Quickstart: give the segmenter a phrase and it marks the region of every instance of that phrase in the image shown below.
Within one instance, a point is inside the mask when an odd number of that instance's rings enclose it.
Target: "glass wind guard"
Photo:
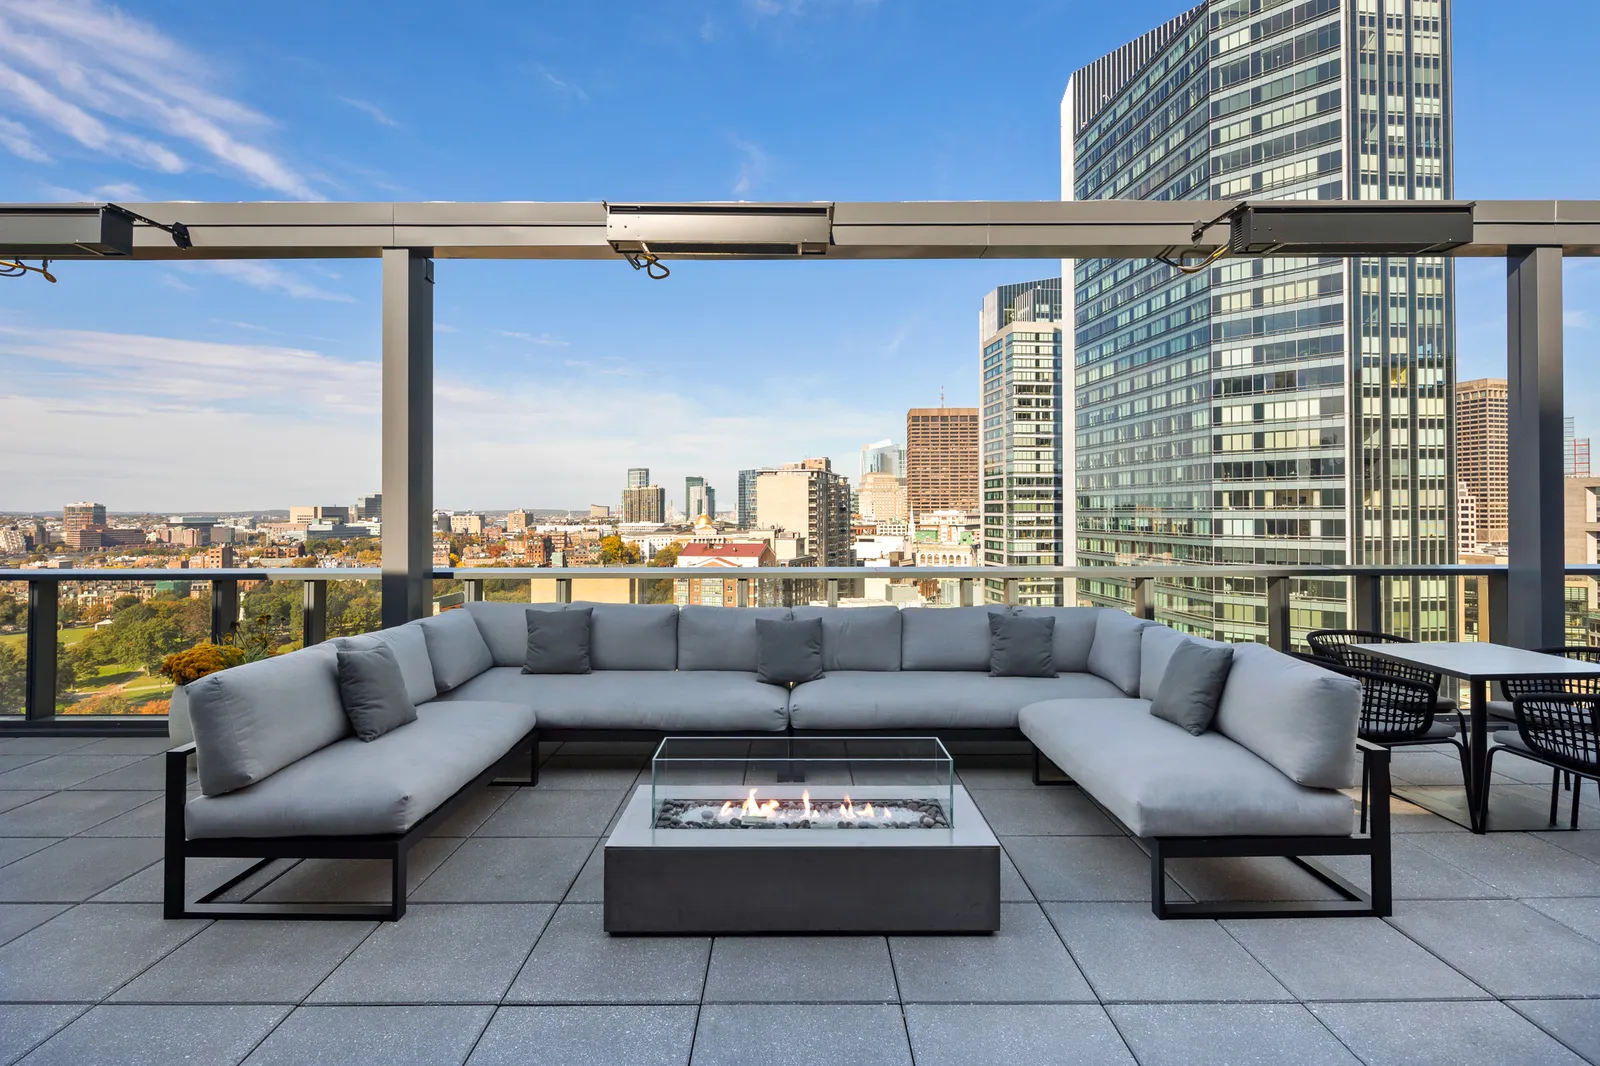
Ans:
[[[898,830],[949,829],[953,824],[954,773],[951,758],[941,742],[935,737],[777,737],[767,738],[729,737],[670,737],[663,740],[652,761],[651,823],[655,829]]]

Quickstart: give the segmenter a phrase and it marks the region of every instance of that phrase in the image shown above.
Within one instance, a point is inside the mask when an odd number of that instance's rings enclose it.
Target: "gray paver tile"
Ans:
[[[50,790],[8,790],[0,792],[0,812],[8,811],[52,794]]]
[[[63,837],[78,833],[130,811],[149,801],[151,797],[136,791],[58,791],[29,804],[0,814],[0,837]]]
[[[89,903],[157,903],[163,900],[164,861],[158,861],[90,898]],[[186,864],[186,883],[189,896],[209,891],[253,864],[254,860],[229,858],[190,858]],[[220,897],[219,901],[237,901],[247,898],[249,894],[277,875],[282,870],[271,867],[252,876]]]
[[[719,937],[714,941],[704,995],[705,1002],[889,1002],[898,1002],[895,978],[885,938],[875,936],[820,936],[812,937]]]
[[[1304,918],[1267,921],[1224,921],[1222,926],[1301,1000],[1484,999],[1488,994],[1392,927],[1374,918]]]
[[[115,1002],[252,1003],[299,1003],[376,927],[372,922],[293,922],[258,920],[217,921],[113,995]]]
[[[587,790],[546,791],[534,788],[521,790],[507,800],[477,831],[477,836],[600,836],[605,832],[627,793],[621,790],[609,791]]]
[[[603,903],[604,851],[603,846],[597,845],[592,851],[564,900],[568,903]]]
[[[73,754],[49,758],[0,774],[0,789],[62,789],[141,761],[141,756],[81,756]]]
[[[969,791],[1006,789],[1031,790],[1041,787],[1033,784],[1031,773],[1031,760],[1011,765],[975,765],[958,768],[958,775],[962,783]]]
[[[1195,899],[1257,901],[1329,900],[1342,898],[1334,890],[1286,858],[1259,857],[1174,859],[1167,862],[1168,875]]]
[[[0,904],[0,944],[8,942],[65,911],[68,905],[64,904]]]
[[[77,754],[104,754],[149,756],[158,755],[175,746],[174,740],[165,736],[130,736],[126,737],[107,737],[92,741],[80,748],[74,749]]]
[[[156,798],[115,817],[80,832],[79,836],[163,837],[165,830],[165,805],[162,799]],[[125,796],[140,796],[146,794],[133,792],[119,792],[110,794]]]
[[[1592,897],[1551,899],[1529,898],[1522,902],[1574,930],[1595,941],[1600,941],[1600,897]],[[1600,885],[1595,891],[1600,892]]]
[[[299,1066],[303,1064],[339,1062],[340,1066],[435,1066],[462,1062],[488,1022],[494,1008],[487,1006],[320,1006],[300,1007],[279,1025],[245,1061],[251,1066]]]
[[[1123,836],[1122,832],[1078,789],[1067,787],[1043,787],[1029,790],[1013,789],[975,790],[970,793],[992,830],[1001,836],[1042,835],[1070,835]]]
[[[1560,923],[1516,901],[1417,902],[1399,909],[1390,922],[1488,991],[1501,998],[1530,997],[1591,996],[1600,985],[1600,954],[1594,943]]]
[[[553,757],[541,765],[537,789],[554,791],[583,790],[618,791],[631,788],[640,776],[642,765],[635,759],[618,760],[614,758],[586,756],[581,757],[562,754]]]
[[[1002,849],[1000,857],[1000,897],[1003,902],[1035,902],[1035,898],[1007,853]]]
[[[596,838],[545,837],[500,837],[467,839],[418,888],[411,898],[419,902],[560,902],[573,883],[596,844]]]
[[[0,740],[0,753],[9,754],[37,754],[54,755],[81,749],[95,742],[92,737],[17,737]]]
[[[0,839],[0,866],[4,866],[19,859],[48,847],[58,841],[47,837],[9,837]]]
[[[1297,1004],[1131,1004],[1107,1006],[1107,1010],[1142,1066],[1317,1066],[1359,1066],[1359,1061],[1304,1007]]]
[[[1592,1062],[1600,1062],[1600,1000],[1589,999],[1511,1001],[1507,1004],[1585,1058]]]
[[[231,1066],[239,1062],[288,1012],[289,1007],[256,1005],[101,1005],[94,1008],[50,1039],[23,1060],[28,1066],[74,1066],[111,1061],[110,1052],[118,1066],[166,1066],[179,1061]]]
[[[301,861],[264,886],[250,898],[262,902],[388,902],[391,891],[391,866],[386,860],[313,859]],[[407,887],[408,897],[463,842],[460,838],[431,837],[420,842],[408,854]]]
[[[1149,901],[1150,888],[1149,858],[1127,837],[1050,837],[1026,836],[1001,838],[1002,845],[1035,897],[1042,901]],[[1190,897],[1168,876],[1168,899],[1182,901]]]
[[[0,901],[27,902],[79,902],[101,892],[160,858],[162,841],[144,838],[79,838],[64,840],[0,868]]]
[[[900,1008],[886,1005],[707,1005],[701,1010],[692,1059],[693,1066],[745,1066],[758,1062],[765,1066],[889,1066],[913,1063]]]
[[[468,1066],[608,1066],[625,1063],[629,1066],[683,1066],[687,1063],[695,1030],[697,1010],[692,1006],[514,1006],[500,1008],[468,1060]]]
[[[1482,836],[1462,832],[1455,834],[1432,834],[1414,839],[1417,845],[1500,891],[1516,896],[1552,896],[1594,894],[1600,891],[1600,865],[1526,833],[1499,833]]]
[[[1506,1005],[1496,1002],[1462,1003],[1410,1002],[1406,1003],[1366,1003],[1310,1004],[1310,1009],[1369,1066],[1580,1066],[1584,1061]]]
[[[1295,997],[1214,921],[1159,921],[1145,903],[1049,903],[1044,909],[1101,1001],[1229,1000],[1250,1001],[1292,1001]]]
[[[0,947],[0,1002],[76,1002],[97,1001],[168,953],[207,924],[200,920],[164,920],[158,906],[130,904],[76,906]]]
[[[0,754],[0,773],[4,773],[42,760],[50,756],[42,754],[19,754],[15,755],[7,754]]]
[[[164,759],[159,757],[138,757],[126,765],[67,787],[74,788],[119,789],[158,791],[164,788],[165,782]]]
[[[0,1004],[0,1064],[9,1065],[65,1026],[89,1008],[82,1004]]]
[[[1533,837],[1572,853],[1583,857],[1600,864],[1600,833],[1581,831],[1544,831],[1526,834]],[[5,794],[0,792],[0,803],[4,800]]]
[[[916,1004],[906,1007],[905,1014],[917,1066],[1016,1066],[1048,1063],[1052,1066],[1134,1066],[1135,1061],[1102,1007],[1095,1005],[1023,1004]]]
[[[313,1003],[495,1003],[501,999],[554,909],[545,904],[429,904],[411,906],[402,922],[381,924],[308,998]]]
[[[481,790],[435,829],[431,836],[438,837],[467,837],[476,832],[489,817],[515,793],[514,788],[495,786]]]
[[[1477,879],[1418,845],[1408,837],[1391,836],[1392,866],[1391,885],[1395,899],[1452,899],[1505,898],[1507,894]],[[1328,867],[1363,889],[1370,889],[1370,860],[1363,856],[1325,856],[1318,859]]]
[[[564,904],[557,910],[505,999],[509,1003],[655,1003],[698,1002],[701,996],[711,941],[701,937],[610,937],[602,930],[602,906],[583,904]]]
[[[1000,932],[987,936],[927,936],[890,938],[890,944],[902,1002],[1095,1002],[1094,994],[1037,904],[1003,903]]]

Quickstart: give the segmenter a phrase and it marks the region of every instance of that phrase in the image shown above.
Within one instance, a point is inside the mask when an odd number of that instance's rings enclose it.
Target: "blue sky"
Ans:
[[[0,201],[96,199],[565,200],[1055,199],[1059,193],[1058,104],[1070,71],[1181,10],[1181,4],[1138,1],[992,5],[921,0],[691,0],[610,4],[224,3],[0,0]],[[619,263],[443,263],[437,264],[437,504],[448,508],[616,504],[626,467],[647,464],[680,503],[684,475],[707,475],[731,507],[735,469],[823,454],[853,477],[861,444],[902,433],[907,406],[977,402],[976,313],[994,284],[1056,274],[1056,262],[680,264],[659,284]],[[378,487],[378,266],[360,260],[216,264],[62,264],[59,285],[0,278],[0,509],[44,509],[87,496],[119,509],[227,509],[345,501]],[[1600,132],[1589,75],[1600,16],[1593,0],[1545,0],[1534,19],[1512,5],[1457,0],[1455,34],[1457,196],[1464,198],[1600,197]],[[1568,405],[1583,431],[1599,432],[1600,270],[1589,261],[1567,264]],[[1463,260],[1459,288],[1460,378],[1504,373],[1503,264]]]

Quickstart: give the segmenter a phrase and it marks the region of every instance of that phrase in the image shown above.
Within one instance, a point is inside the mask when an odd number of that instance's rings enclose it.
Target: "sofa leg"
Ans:
[[[407,900],[407,854],[404,848],[397,848],[391,862],[391,906],[388,920],[397,921],[406,914]]]
[[[1159,921],[1169,918],[1165,894],[1165,881],[1164,860],[1160,839],[1150,839],[1149,850],[1151,873],[1151,897],[1153,914]]]
[[[537,786],[539,781],[540,751],[540,742],[537,729],[531,735],[531,747],[529,777],[529,787]]]
[[[1054,786],[1075,785],[1073,779],[1063,773],[1051,762],[1051,767],[1060,776],[1044,777],[1044,766],[1047,761],[1036,746],[1033,750],[1032,775],[1032,783],[1036,786]]]

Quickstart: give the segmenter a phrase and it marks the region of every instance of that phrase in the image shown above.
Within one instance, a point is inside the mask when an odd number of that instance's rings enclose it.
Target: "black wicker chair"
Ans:
[[[1450,743],[1458,749],[1464,779],[1470,792],[1470,772],[1467,748],[1459,737],[1460,729],[1456,713],[1447,714],[1441,721],[1436,707],[1437,691],[1425,682],[1385,672],[1366,670],[1310,656],[1310,661],[1338,673],[1357,679],[1362,685],[1362,704],[1358,735],[1363,740],[1389,748]],[[1364,771],[1362,783],[1361,832],[1365,832],[1369,797],[1369,780]]]
[[[1517,729],[1497,731],[1487,755],[1491,773],[1494,756],[1499,752],[1505,751],[1553,768],[1550,823],[1555,826],[1558,814],[1559,778],[1566,773],[1573,779],[1570,828],[1577,829],[1582,779],[1595,780],[1600,786],[1600,694],[1546,693],[1515,697],[1512,702]]]
[[[1600,677],[1572,677],[1550,676],[1506,680],[1499,683],[1506,699],[1502,701],[1491,701],[1488,708],[1491,716],[1506,719],[1506,726],[1499,731],[1514,733],[1516,723],[1512,703],[1518,698],[1549,694],[1580,695],[1600,695]],[[1536,650],[1542,653],[1592,663],[1600,663],[1600,647],[1582,646],[1563,646]],[[1569,791],[1573,786],[1572,774],[1557,770],[1552,776],[1552,810],[1556,808],[1558,791],[1563,778]],[[1579,797],[1574,796],[1575,806]],[[1552,814],[1552,824],[1556,817]]]
[[[1444,677],[1439,673],[1381,658],[1360,649],[1357,645],[1382,643],[1409,644],[1416,643],[1410,639],[1377,631],[1351,630],[1320,630],[1307,633],[1307,643],[1316,659],[1354,669],[1384,674],[1429,685],[1434,693],[1435,713],[1454,715],[1460,732],[1466,733],[1466,718],[1455,700],[1438,694]]]

